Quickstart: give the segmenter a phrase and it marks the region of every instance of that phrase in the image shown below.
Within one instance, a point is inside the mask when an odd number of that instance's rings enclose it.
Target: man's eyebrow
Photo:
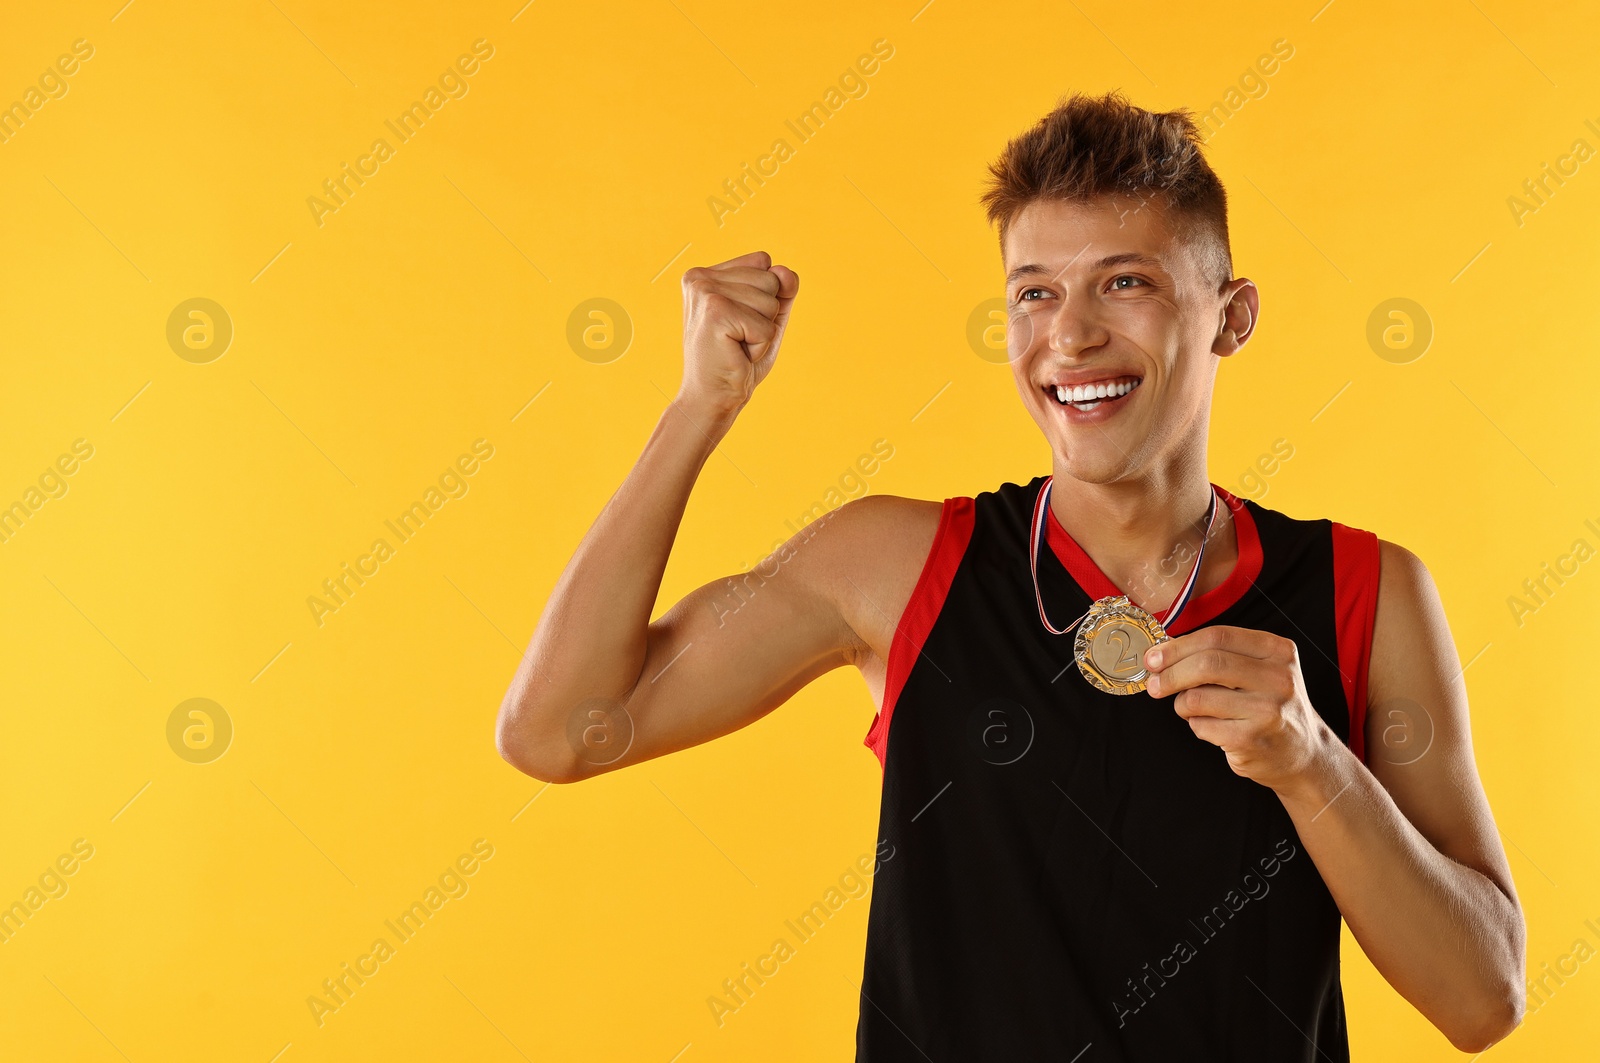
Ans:
[[[1088,269],[1093,271],[1126,264],[1139,264],[1160,268],[1164,268],[1159,259],[1141,252],[1125,252],[1106,256],[1089,264]],[[1008,285],[1023,277],[1040,275],[1055,276],[1054,272],[1041,264],[1030,263],[1017,266],[1008,273],[1006,279]]]

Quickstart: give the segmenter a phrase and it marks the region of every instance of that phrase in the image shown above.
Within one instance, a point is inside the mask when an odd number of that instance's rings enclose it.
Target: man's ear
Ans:
[[[1252,334],[1259,317],[1259,293],[1253,282],[1247,278],[1237,278],[1224,285],[1221,294],[1225,301],[1219,315],[1218,331],[1213,343],[1212,352],[1224,357],[1234,354],[1246,343]]]

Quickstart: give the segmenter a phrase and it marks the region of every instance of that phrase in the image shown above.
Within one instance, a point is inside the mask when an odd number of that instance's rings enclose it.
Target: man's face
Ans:
[[[1004,247],[1007,286],[1009,359],[1022,400],[1053,448],[1056,472],[1087,482],[1108,483],[1161,467],[1177,447],[1204,447],[1217,355],[1232,354],[1247,338],[1255,317],[1255,289],[1247,279],[1231,280],[1220,288],[1203,277],[1199,258],[1170,223],[1164,207],[1155,201],[1110,196],[1087,202],[1039,200],[1026,206],[1008,230]],[[1104,397],[1081,392],[1078,406],[1060,401],[1057,385],[1091,388]]]

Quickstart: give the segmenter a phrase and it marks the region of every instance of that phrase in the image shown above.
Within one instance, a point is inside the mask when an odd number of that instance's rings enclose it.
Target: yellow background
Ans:
[[[1600,925],[1600,724],[1591,694],[1600,563],[1590,561],[1519,627],[1506,600],[1600,522],[1594,428],[1599,161],[1588,161],[1519,226],[1506,200],[1580,138],[1600,149],[1596,18],[1577,3],[1122,5],[856,3],[798,8],[706,0],[422,5],[106,0],[8,10],[0,43],[0,102],[17,98],[79,37],[95,52],[0,150],[4,385],[0,398],[0,502],[10,505],[78,438],[94,453],[0,550],[5,741],[0,744],[0,904],[17,899],[80,837],[95,853],[0,951],[0,1015],[8,1059],[259,1060],[439,1059],[802,1060],[850,1058],[868,900],[858,897],[719,1028],[706,1003],[874,842],[881,769],[861,743],[874,709],[858,676],[835,671],[756,725],[710,745],[570,787],[543,787],[496,756],[494,714],[548,592],[590,521],[629,469],[679,379],[682,270],[762,248],[800,272],[803,287],[777,368],[708,466],[692,499],[658,605],[752,564],[881,437],[895,448],[868,488],[938,500],[1046,472],[1049,458],[1005,368],[966,341],[969,314],[1002,290],[996,245],[976,203],[987,161],[1067,91],[1122,88],[1146,108],[1210,107],[1281,37],[1295,52],[1217,132],[1208,153],[1230,191],[1235,268],[1260,284],[1264,313],[1253,343],[1221,367],[1213,421],[1211,479],[1231,490],[1280,437],[1295,450],[1257,494],[1268,507],[1370,529],[1419,553],[1439,583],[1471,691],[1478,759],[1526,910],[1534,974]],[[1356,1059],[1462,1058],[1376,974],[1347,935],[1344,982]],[[305,604],[479,438],[495,448],[467,485],[320,627]],[[495,850],[429,923],[319,1027],[306,1003],[479,838]],[[494,56],[321,227],[306,204],[480,37]],[[1600,1004],[1600,966],[1585,965],[1490,1056],[1511,1061],[1589,1058]],[[1394,296],[1420,302],[1436,329],[1430,349],[1405,365],[1377,357],[1364,336],[1372,308]],[[179,359],[165,338],[171,310],[195,296],[217,301],[234,323],[230,349],[206,365]],[[604,365],[578,357],[565,338],[569,313],[589,298],[613,299],[632,319],[632,346]],[[189,764],[167,745],[167,717],[195,696],[221,704],[236,732],[220,760]],[[808,144],[785,128],[881,37],[895,52]],[[782,136],[795,154],[719,227],[706,200]]]

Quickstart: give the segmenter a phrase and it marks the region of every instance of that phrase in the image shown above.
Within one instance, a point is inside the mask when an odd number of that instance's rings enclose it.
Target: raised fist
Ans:
[[[785,266],[773,265],[767,252],[756,251],[710,267],[692,267],[683,274],[684,312],[684,371],[678,399],[685,407],[718,418],[732,418],[748,402],[756,387],[772,369],[799,285],[798,274]]]

